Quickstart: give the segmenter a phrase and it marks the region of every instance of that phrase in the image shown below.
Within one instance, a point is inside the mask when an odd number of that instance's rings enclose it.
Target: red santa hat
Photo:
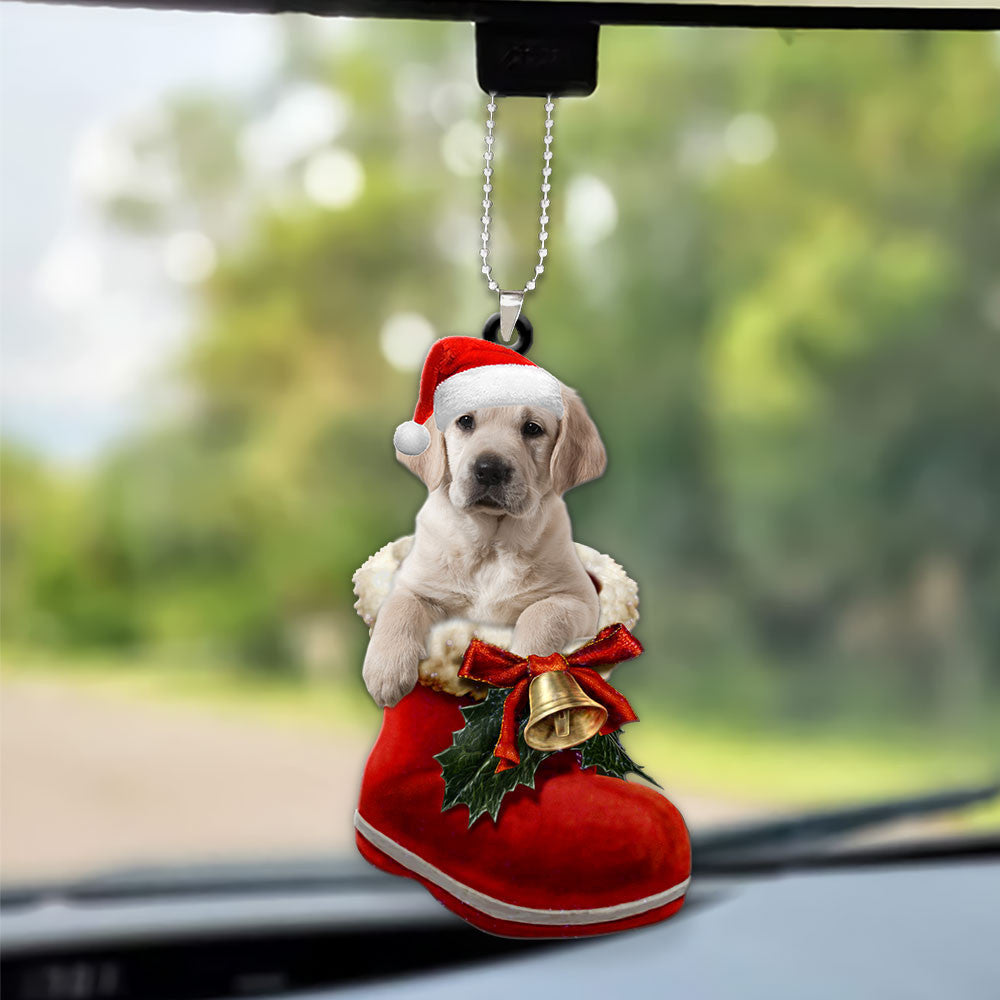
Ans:
[[[424,363],[414,418],[397,426],[393,439],[394,446],[401,453],[412,456],[420,455],[430,444],[430,434],[424,424],[432,414],[438,428],[444,430],[452,420],[468,411],[484,407],[531,404],[546,409],[561,418],[564,414],[560,383],[553,375],[511,349],[497,343],[470,337],[449,337],[437,341],[432,345]]]

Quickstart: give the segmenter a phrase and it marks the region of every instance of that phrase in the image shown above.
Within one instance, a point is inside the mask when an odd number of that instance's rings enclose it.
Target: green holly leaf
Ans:
[[[499,737],[504,703],[510,689],[490,689],[484,700],[461,708],[467,724],[454,733],[452,745],[434,757],[441,764],[445,787],[443,810],[463,803],[469,807],[469,827],[486,812],[496,821],[502,798],[510,791],[522,784],[534,789],[535,774],[539,764],[551,754],[528,748],[519,732],[517,741],[521,760],[520,765],[495,774],[498,761],[492,754]]]
[[[662,787],[654,779],[647,775],[642,767],[632,760],[621,745],[620,730],[610,734],[594,736],[579,747],[581,768],[596,767],[600,773],[625,780],[628,773],[635,774],[658,788]]]

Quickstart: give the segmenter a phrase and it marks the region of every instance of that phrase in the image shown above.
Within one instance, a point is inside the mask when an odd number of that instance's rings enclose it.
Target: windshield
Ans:
[[[477,90],[471,26],[4,5],[3,23],[3,878],[9,882],[65,877],[131,865],[349,854],[360,772],[381,720],[360,679],[368,631],[352,609],[351,573],[387,541],[411,533],[424,488],[392,459],[391,430],[413,412],[419,364],[435,336],[477,332],[495,306],[478,268],[485,97]],[[613,555],[640,584],[642,657],[613,676],[642,719],[622,736],[629,753],[665,788],[694,828],[976,782],[993,773],[1000,690],[997,373],[1000,369],[1000,125],[1000,35],[604,29],[599,90],[592,98],[557,103],[551,234],[545,275],[525,306],[536,331],[532,357],[582,392],[608,446],[608,474],[568,496],[576,540]],[[492,264],[501,281],[516,281],[535,264],[539,102],[500,102]],[[995,825],[999,814],[992,805],[934,822],[937,832]]]

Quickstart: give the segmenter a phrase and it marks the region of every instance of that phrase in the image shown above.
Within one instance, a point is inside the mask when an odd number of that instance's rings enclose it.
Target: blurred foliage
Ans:
[[[597,96],[557,106],[551,253],[528,310],[536,329],[535,359],[583,392],[612,457],[605,478],[569,497],[577,538],[615,555],[641,583],[645,655],[621,681],[676,711],[843,725],[850,721],[984,731],[1000,699],[1000,239],[1000,56],[991,35],[804,32],[789,45],[774,32],[605,30]],[[120,444],[89,473],[73,478],[9,447],[3,457],[4,628],[8,638],[47,646],[161,648],[285,672],[326,657],[357,685],[366,631],[351,613],[351,572],[384,541],[410,531],[423,488],[392,460],[391,430],[413,410],[417,375],[392,368],[378,348],[381,324],[398,311],[422,313],[440,333],[475,332],[493,306],[477,268],[481,98],[473,86],[472,33],[465,25],[355,25],[344,38],[307,17],[282,20],[285,60],[268,85],[247,96],[200,94],[175,99],[130,136],[138,165],[170,176],[169,192],[125,191],[106,206],[109,221],[146,239],[184,227],[206,232],[220,249],[219,268],[199,290],[197,331],[170,378],[184,388],[184,411]],[[311,201],[302,182],[313,149],[265,169],[247,159],[248,135],[292,94],[323,87],[349,111],[344,130],[329,141],[357,156],[365,174],[361,197],[336,209]],[[538,101],[503,101],[498,114],[496,273],[519,279],[533,261],[541,116]],[[618,227],[600,239],[587,229],[587,204],[567,214],[572,181],[595,176],[613,191]],[[471,172],[448,170],[456,156],[471,158]]]

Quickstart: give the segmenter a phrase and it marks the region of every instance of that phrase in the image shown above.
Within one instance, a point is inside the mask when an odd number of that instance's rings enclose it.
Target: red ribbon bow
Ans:
[[[567,656],[557,653],[543,657],[532,655],[522,658],[500,647],[473,638],[465,653],[459,676],[495,686],[513,688],[505,700],[500,735],[492,756],[499,758],[496,773],[515,766],[521,762],[517,746],[517,716],[527,700],[529,685],[536,676],[549,671],[567,671],[585,692],[609,711],[607,720],[600,730],[601,735],[613,732],[626,723],[638,720],[627,699],[606,682],[593,667],[607,666],[637,657],[644,650],[639,642],[621,622],[602,629],[594,639]]]

